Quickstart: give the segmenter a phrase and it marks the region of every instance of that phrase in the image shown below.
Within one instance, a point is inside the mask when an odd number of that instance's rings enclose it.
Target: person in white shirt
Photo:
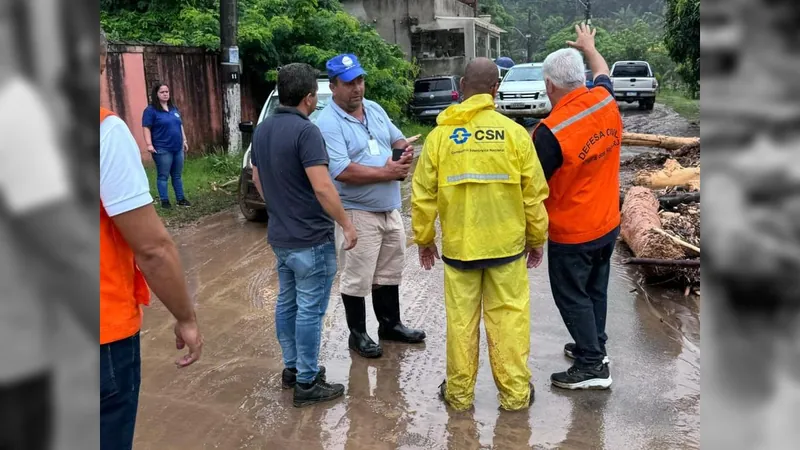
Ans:
[[[175,244],[155,211],[137,144],[125,123],[116,116],[100,108],[100,197],[101,203],[100,232],[101,250],[100,309],[100,450],[127,450],[132,448],[141,379],[141,362],[139,336],[141,313],[139,306],[149,300],[148,286],[177,320],[174,330],[178,350],[188,347],[189,352],[175,362],[178,367],[188,367],[200,358],[203,344],[179,255]],[[107,42],[102,29],[100,35],[100,73],[106,69]]]
[[[52,353],[55,312],[59,305],[67,306],[89,336],[97,339],[99,312],[96,301],[99,282],[97,267],[98,241],[91,217],[81,212],[59,142],[59,137],[47,101],[16,67],[18,45],[13,36],[14,24],[10,23],[7,9],[0,7],[0,133],[3,137],[0,149],[3,162],[0,166],[0,268],[0,357],[0,448],[49,449],[52,441],[54,405],[53,390],[55,357]]]

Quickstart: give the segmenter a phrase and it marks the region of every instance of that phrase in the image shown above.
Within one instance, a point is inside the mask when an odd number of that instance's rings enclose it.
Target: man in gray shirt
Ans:
[[[345,213],[338,194],[328,174],[328,157],[320,130],[308,119],[317,106],[317,90],[316,71],[308,64],[291,64],[281,69],[278,78],[278,91],[281,107],[257,127],[253,137],[251,158],[255,186],[265,200],[269,216],[268,240],[276,256],[280,288],[276,306],[276,331],[282,350],[284,366],[282,382],[284,388],[294,387],[294,406],[301,407],[337,398],[344,394],[344,385],[326,383],[324,367],[318,365],[323,316],[326,312],[337,267],[333,218],[344,228],[345,250],[353,249],[357,240],[355,228]]]
[[[423,342],[426,337],[424,331],[407,328],[400,320],[399,286],[402,279],[406,242],[404,225],[400,212],[401,205],[400,180],[408,176],[413,156],[413,148],[377,103],[364,99],[364,79],[365,73],[354,54],[337,55],[326,63],[334,100],[320,113],[317,123],[325,139],[330,158],[329,173],[334,178],[347,214],[356,225],[360,239],[359,247],[343,257],[342,273],[340,277],[340,287],[350,333],[348,347],[363,357],[374,358],[382,356],[382,349],[366,333],[365,310],[365,297],[372,293],[373,307],[379,323],[378,335],[381,340],[415,343]],[[406,150],[398,161],[393,161],[393,148]]]

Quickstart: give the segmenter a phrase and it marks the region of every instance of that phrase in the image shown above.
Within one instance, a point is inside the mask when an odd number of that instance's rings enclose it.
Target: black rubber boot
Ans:
[[[378,335],[381,340],[402,342],[405,343],[420,343],[425,340],[426,336],[424,331],[409,328],[402,324],[400,317],[399,294],[399,286],[382,286],[372,290],[373,300],[373,307],[379,323]]]
[[[346,317],[350,334],[348,342],[349,348],[361,356],[367,358],[379,358],[382,354],[382,348],[371,339],[366,331],[365,299],[362,297],[355,297],[342,294],[343,303],[345,307]]]

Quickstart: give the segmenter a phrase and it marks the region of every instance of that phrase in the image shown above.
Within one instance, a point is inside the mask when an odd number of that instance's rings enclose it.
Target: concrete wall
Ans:
[[[473,8],[457,0],[434,0],[436,15],[441,16],[474,17],[474,12]]]
[[[181,110],[185,131],[191,147],[190,153],[200,153],[210,146],[224,146],[222,91],[218,54],[197,48],[156,45],[111,45],[106,73],[101,79],[100,96],[101,105],[113,110],[126,122],[139,145],[144,160],[151,159],[144,141],[141,124],[142,114],[147,105],[150,89],[157,82],[169,84],[173,102]],[[252,97],[252,90],[243,78],[242,95],[242,120],[256,120],[261,106]]]
[[[443,75],[458,75],[462,76],[466,65],[465,57],[453,57],[449,58],[422,59],[418,61],[420,68],[420,77]]]
[[[399,45],[410,61],[411,55],[410,23],[405,18],[409,17],[418,24],[426,24],[434,21],[435,16],[449,16],[472,17],[474,12],[471,7],[456,0],[341,0],[342,5],[346,12],[362,21],[373,25],[384,40]]]
[[[108,55],[106,73],[101,77],[100,90],[100,105],[115,111],[127,124],[138,144],[144,160],[151,158],[147,151],[142,132],[142,113],[147,105],[147,89],[144,74],[144,61],[142,53],[131,53],[110,51]]]

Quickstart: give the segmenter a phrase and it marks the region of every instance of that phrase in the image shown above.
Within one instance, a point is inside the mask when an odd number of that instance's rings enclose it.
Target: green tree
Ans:
[[[700,33],[699,25],[700,17],[700,0],[666,0],[667,7],[665,21],[666,21],[664,41],[667,50],[672,59],[678,64],[677,72],[686,83],[692,96],[699,94],[700,74],[700,49],[699,45]]]
[[[386,43],[372,27],[362,24],[344,12],[337,0],[239,0],[238,44],[247,75],[267,84],[275,81],[278,67],[294,62],[305,62],[323,71],[327,60],[337,54],[347,52],[357,54],[368,75],[366,80],[369,97],[380,103],[391,117],[399,118],[413,91],[413,80],[418,72],[417,68],[405,59],[399,47]],[[101,22],[111,39],[136,40],[181,45],[201,46],[211,49],[219,49],[219,0],[184,0],[180,2],[165,0],[101,0]]]
[[[674,85],[678,83],[675,74],[676,64],[672,61],[667,52],[660,29],[654,27],[644,19],[637,19],[631,26],[611,32],[602,26],[609,21],[613,25],[611,19],[597,21],[596,47],[610,66],[616,61],[625,60],[644,60],[649,62],[660,83]],[[551,36],[546,43],[544,50],[536,55],[536,61],[542,61],[550,52],[566,47],[566,41],[575,39],[574,24],[563,28]]]
[[[513,36],[511,36],[512,28],[515,24],[515,19],[505,9],[500,0],[484,0],[479,2],[479,14],[484,15],[491,15],[491,23],[509,32],[501,35],[501,56],[505,56],[509,54],[512,44]]]

